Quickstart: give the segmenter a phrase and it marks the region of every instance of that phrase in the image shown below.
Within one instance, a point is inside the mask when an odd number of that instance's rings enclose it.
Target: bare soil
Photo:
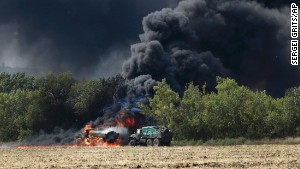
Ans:
[[[300,168],[300,145],[243,145],[239,146],[193,146],[177,147],[58,147],[36,148],[0,148],[0,168],[87,168],[161,168],[255,168],[259,169],[264,168]]]

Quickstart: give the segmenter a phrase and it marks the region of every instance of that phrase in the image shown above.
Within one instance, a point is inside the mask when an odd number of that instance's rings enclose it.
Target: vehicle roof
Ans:
[[[149,128],[159,129],[161,126],[145,126],[147,127],[142,127],[142,129]]]

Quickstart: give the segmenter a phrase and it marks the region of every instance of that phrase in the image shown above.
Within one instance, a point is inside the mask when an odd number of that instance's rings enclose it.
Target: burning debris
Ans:
[[[86,127],[82,130],[84,131],[77,136],[76,137],[75,142],[77,146],[94,146],[113,145],[120,145],[121,141],[121,137],[120,137],[119,133],[115,132],[116,131],[111,131],[107,133],[106,133],[103,131],[99,130],[95,130],[92,125],[89,124],[85,126]]]
[[[107,118],[109,115],[105,114],[101,117],[100,117],[95,121],[90,123],[85,126],[81,133],[78,134],[75,139],[75,144],[78,146],[118,146],[126,144],[128,136],[134,132],[138,128],[144,126],[145,117],[141,114],[141,110],[137,108],[133,108],[129,109],[122,109],[114,115],[110,114],[111,117]],[[105,120],[101,120],[101,118],[106,118]]]

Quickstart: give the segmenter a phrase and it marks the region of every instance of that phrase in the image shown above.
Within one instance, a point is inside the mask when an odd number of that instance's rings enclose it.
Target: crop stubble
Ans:
[[[58,147],[36,148],[27,148],[23,149],[17,148],[0,148],[0,168],[300,168],[300,145],[243,145],[239,146],[202,146],[170,147]]]

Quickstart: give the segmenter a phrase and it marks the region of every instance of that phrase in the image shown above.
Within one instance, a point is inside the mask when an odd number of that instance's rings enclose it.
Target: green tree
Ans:
[[[243,120],[242,115],[245,109],[245,103],[248,98],[249,93],[248,89],[242,86],[238,86],[238,85],[233,79],[217,77],[217,84],[216,89],[218,90],[218,94],[212,93],[207,96],[207,100],[205,104],[206,109],[205,116],[205,120],[207,124],[211,134],[213,138],[238,137],[245,131],[245,126],[243,126]]]
[[[246,109],[244,115],[243,113],[244,124],[247,128],[246,132],[245,133],[247,138],[258,138],[267,137],[269,132],[269,129],[267,128],[266,119],[270,110],[268,110],[271,104],[272,98],[270,98],[264,91],[262,92],[254,92],[256,93],[251,92],[248,101],[246,102],[247,104]]]
[[[166,125],[175,131],[178,139],[202,139],[206,140],[212,138],[216,139],[223,138],[231,138],[244,137],[254,139],[258,139],[266,137],[276,138],[280,137],[300,135],[300,88],[294,88],[288,89],[284,98],[273,98],[264,91],[259,91],[253,92],[247,87],[238,85],[236,81],[232,79],[217,77],[217,93],[205,93],[205,85],[202,92],[198,86],[194,86],[193,83],[188,84],[182,98],[175,92],[170,87],[164,79],[158,86],[154,87],[155,93],[154,97],[150,100],[150,106],[142,106],[146,113],[154,115],[158,120],[159,124]]]
[[[284,103],[285,111],[288,112],[288,116],[290,123],[291,124],[289,129],[290,134],[296,134],[297,130],[298,131],[297,135],[300,135],[300,87],[292,87],[294,88],[287,89],[285,95],[285,101]]]
[[[5,141],[13,141],[19,139],[19,140],[23,139],[29,135],[39,130],[42,123],[43,119],[40,109],[36,108],[34,103],[38,98],[38,91],[28,91],[30,92],[18,90],[16,92],[10,93],[0,93],[0,140]]]
[[[17,90],[31,91],[37,89],[35,82],[35,78],[31,76],[26,76],[25,73],[17,73],[10,75],[9,73],[3,72],[0,75],[0,92],[13,92]]]
[[[266,126],[267,124],[268,134],[267,133],[266,136],[275,138],[278,137],[284,137],[289,135],[289,132],[291,124],[291,120],[289,116],[289,112],[285,109],[284,105],[286,101],[286,98],[280,98],[276,99],[269,97],[267,102],[267,117],[265,118]]]
[[[180,117],[178,113],[178,108],[180,101],[179,95],[174,91],[173,91],[167,83],[165,79],[163,79],[161,83],[154,87],[155,94],[153,98],[149,100],[150,104],[151,110],[154,116],[156,117],[160,124],[165,125],[171,128],[171,129],[176,130],[177,128],[178,123],[176,122],[180,121]]]
[[[84,82],[73,85],[69,94],[69,97],[67,101],[70,107],[74,110],[77,117],[81,120],[85,122],[88,120],[91,120],[97,116],[97,112],[103,108],[105,106],[113,102],[114,97],[116,92],[117,92],[119,84],[123,81],[121,77],[117,75],[117,76],[110,78],[104,79],[104,78],[97,80],[92,80],[84,81]]]
[[[40,99],[39,97],[38,104],[40,105],[43,112],[43,118],[47,119],[47,123],[42,128],[47,132],[53,131],[54,127],[61,125],[63,123],[69,122],[74,120],[74,115],[72,111],[67,104],[67,100],[72,86],[77,82],[70,72],[66,72],[62,73],[50,73],[44,77],[38,78],[36,82],[39,88],[39,93]]]
[[[10,80],[11,78],[9,73],[3,72],[0,74],[0,92],[10,92],[11,90]]]
[[[285,129],[289,124],[287,115],[284,110],[284,99],[275,99],[267,95],[265,91],[259,92],[254,92],[243,86],[239,86],[233,79],[223,78],[217,78],[218,85],[216,87],[218,90],[218,94],[213,94],[208,95],[208,100],[206,103],[206,122],[210,130],[210,132],[213,138],[238,137],[257,138],[286,136],[287,134]]]
[[[181,100],[180,104],[180,108],[178,112],[178,114],[181,120],[180,121],[177,125],[178,129],[181,133],[177,135],[179,135],[186,139],[197,139],[202,138],[206,139],[207,137],[207,132],[206,125],[204,120],[205,104],[204,91],[205,93],[205,86],[203,87],[203,91],[201,92],[199,88],[199,86],[195,86],[193,83],[190,83],[186,89]]]

